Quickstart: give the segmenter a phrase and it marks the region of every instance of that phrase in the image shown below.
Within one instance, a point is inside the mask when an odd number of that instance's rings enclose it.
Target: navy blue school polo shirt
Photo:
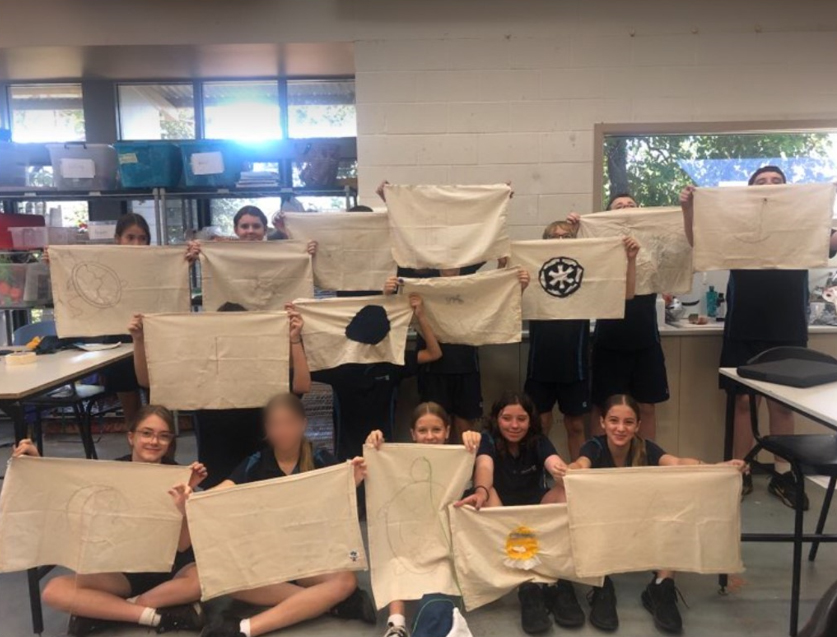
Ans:
[[[494,462],[493,486],[504,505],[511,506],[539,504],[547,489],[544,463],[549,456],[558,454],[554,446],[544,435],[533,438],[528,444],[521,444],[518,455],[514,456],[507,452],[501,453],[497,448],[495,440],[488,432],[483,432],[477,454],[490,456]]]

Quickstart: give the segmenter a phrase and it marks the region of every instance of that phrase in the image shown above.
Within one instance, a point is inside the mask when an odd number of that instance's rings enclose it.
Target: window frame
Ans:
[[[82,90],[82,113],[85,118],[85,141],[67,142],[66,143],[87,143],[86,139],[87,133],[86,112],[84,104],[84,78],[60,78],[62,79],[42,80],[16,81],[0,81],[0,126],[9,130],[13,141],[14,133],[13,121],[14,117],[14,111],[12,107],[12,100],[11,91],[13,87],[28,86],[71,85],[78,85]],[[52,140],[56,143],[64,143],[59,140]],[[40,142],[26,142],[29,143],[42,143]]]
[[[837,119],[814,119],[810,120],[784,120],[697,122],[631,123],[599,123],[594,125],[593,136],[593,211],[603,210],[604,168],[605,159],[603,150],[606,137],[614,136],[678,135],[747,134],[770,133],[821,133],[826,132],[837,133]]]
[[[182,80],[115,80],[113,83],[115,115],[116,115],[116,139],[119,141],[169,141],[173,142],[182,141],[191,141],[195,139],[201,139],[198,136],[199,127],[198,120],[198,97],[195,91],[199,89],[199,83],[190,79],[184,79]],[[121,105],[120,100],[119,90],[121,86],[144,86],[176,85],[191,86],[193,93],[193,102],[195,133],[194,138],[184,138],[168,140],[141,140],[135,139],[127,140],[123,137],[122,124],[120,110]]]

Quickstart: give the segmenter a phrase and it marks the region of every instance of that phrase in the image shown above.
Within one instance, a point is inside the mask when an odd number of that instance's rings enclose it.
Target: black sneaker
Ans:
[[[240,620],[228,617],[223,617],[214,619],[205,625],[199,637],[245,637],[240,630]]]
[[[544,600],[543,591],[539,585],[531,583],[527,583],[520,586],[518,590],[518,596],[521,608],[521,623],[523,631],[529,634],[536,634],[543,633],[550,630],[552,624]]]
[[[377,615],[375,607],[368,593],[362,589],[357,588],[347,599],[341,602],[328,611],[329,615],[336,618],[350,620],[355,619],[371,625],[377,624]]]
[[[565,628],[581,627],[585,622],[585,615],[579,603],[572,583],[566,580],[559,580],[555,585],[544,587],[543,594],[545,603],[558,625]]]
[[[673,579],[669,578],[664,579],[660,584],[656,584],[656,578],[654,578],[642,594],[641,599],[644,607],[652,614],[655,626],[662,631],[670,633],[680,633],[682,629],[682,619],[677,606],[677,597],[679,592],[676,587]]]
[[[795,508],[797,499],[797,484],[792,472],[789,471],[783,474],[774,475],[769,484],[768,491],[777,497],[787,506],[791,508]],[[809,510],[809,501],[807,495],[803,493],[803,511]]]
[[[83,616],[71,615],[69,620],[67,632],[70,637],[83,637],[101,632],[116,625],[117,622],[84,617]]]
[[[176,606],[160,609],[158,611],[161,617],[160,623],[156,628],[156,632],[160,634],[177,631],[198,631],[202,629],[205,623],[204,616],[200,604],[196,603]]]
[[[748,473],[742,475],[742,498],[752,493],[753,491],[753,484],[752,475]]]
[[[591,607],[590,618],[590,623],[597,628],[603,631],[611,632],[617,630],[619,625],[619,621],[616,606],[616,599],[615,590],[612,581],[609,577],[605,577],[603,587],[594,587],[588,594],[588,601]]]

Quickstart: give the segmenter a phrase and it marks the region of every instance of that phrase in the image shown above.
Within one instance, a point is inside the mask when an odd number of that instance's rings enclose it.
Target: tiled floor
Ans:
[[[774,637],[786,636],[789,607],[791,548],[789,544],[745,544],[743,550],[747,571],[736,583],[728,596],[719,596],[716,577],[685,575],[678,578],[678,584],[690,607],[682,610],[688,637],[715,637],[751,635]],[[25,576],[21,574],[0,575],[0,637],[25,637],[32,634]],[[649,577],[645,573],[615,577],[621,626],[618,634],[624,637],[646,637],[657,634],[646,611],[641,606],[639,596]],[[755,491],[743,505],[745,530],[792,530],[792,512],[766,493],[766,480],[757,477]],[[474,637],[505,637],[523,635],[519,623],[517,602],[513,595],[467,615]],[[803,598],[801,615],[804,623],[819,597],[837,576],[837,545],[822,545],[817,563],[803,566]],[[384,635],[382,615],[377,627],[328,619],[320,619],[280,633],[289,637],[312,636],[346,637]],[[47,439],[47,448],[49,455],[82,456],[81,447],[71,435]],[[45,608],[45,636],[54,637],[66,635],[67,616]],[[123,435],[110,434],[97,444],[102,458],[112,458],[125,452]],[[812,509],[806,516],[809,527],[813,529],[824,490],[808,482]],[[185,462],[195,458],[194,437],[186,434],[178,443],[179,460]],[[127,627],[105,634],[134,637],[150,635],[145,628]],[[552,634],[562,633],[584,636],[602,634],[589,625],[580,630],[562,631],[555,626]],[[9,449],[1,449],[0,460],[5,460]],[[368,588],[368,577],[361,573],[362,584]],[[831,532],[837,532],[837,521],[829,524]],[[0,439],[8,433],[4,426],[0,431]]]

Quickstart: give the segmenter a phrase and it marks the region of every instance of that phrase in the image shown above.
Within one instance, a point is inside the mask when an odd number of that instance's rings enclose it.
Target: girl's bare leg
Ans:
[[[71,614],[98,619],[138,624],[145,608],[143,605],[127,602],[125,598],[130,597],[130,585],[126,577],[120,573],[110,573],[106,574],[58,576],[49,581],[44,588],[42,595],[43,602],[53,608]]]

